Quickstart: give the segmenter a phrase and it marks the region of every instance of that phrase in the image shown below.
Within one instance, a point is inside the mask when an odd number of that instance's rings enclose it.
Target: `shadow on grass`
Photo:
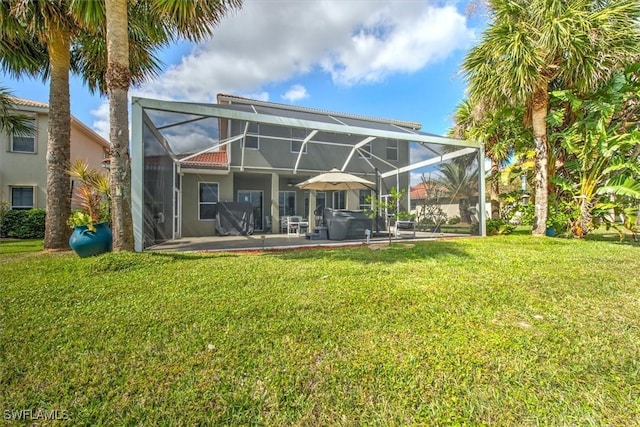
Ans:
[[[430,258],[448,258],[452,257],[463,258],[472,257],[463,249],[463,245],[449,241],[431,241],[427,242],[394,242],[390,245],[387,243],[383,243],[347,248],[311,248],[303,250],[298,249],[264,254],[288,260],[312,260],[323,259],[350,260],[363,263],[385,263],[402,262]]]
[[[213,260],[219,258],[234,258],[241,255],[231,253],[219,254],[193,253],[181,253],[173,252],[155,253],[147,252],[143,253],[127,252],[112,252],[95,257],[87,258],[88,266],[92,272],[99,273],[118,272],[149,268],[160,268],[161,266],[175,262],[188,261],[194,261],[206,259]]]
[[[610,244],[629,246],[636,247],[640,247],[640,240],[634,241],[630,235],[625,235],[623,240],[621,240],[619,235],[615,232],[611,233],[596,233],[588,235],[586,238],[587,241],[601,242],[612,243]]]
[[[170,259],[174,261],[179,261],[200,260],[204,259],[227,258],[235,258],[242,255],[241,253],[225,252],[208,252],[205,251],[201,252],[144,252],[147,254],[157,257],[162,257]]]

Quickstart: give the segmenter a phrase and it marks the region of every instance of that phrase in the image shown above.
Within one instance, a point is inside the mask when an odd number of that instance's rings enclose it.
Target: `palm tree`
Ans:
[[[453,200],[458,199],[461,222],[467,223],[471,223],[470,199],[477,194],[478,186],[478,172],[477,163],[466,166],[452,161],[452,162],[442,164],[439,168],[440,176],[436,179],[437,184],[443,188],[447,194]]]
[[[4,131],[8,134],[15,134],[28,135],[33,133],[33,128],[29,125],[30,119],[24,115],[18,114],[14,114],[10,112],[13,108],[13,99],[8,89],[4,87],[0,87],[0,131]]]
[[[12,0],[0,2],[0,62],[3,70],[16,77],[37,76],[50,81],[47,159],[47,210],[44,245],[45,249],[63,249],[68,247],[69,230],[66,223],[70,213],[71,200],[68,170],[70,165],[70,109],[69,70],[80,72],[91,88],[98,88],[104,80],[104,70],[89,68],[87,64],[96,63],[104,49],[100,50],[100,22],[104,23],[104,6],[99,2],[89,2],[74,0],[41,1],[37,2]],[[146,31],[135,34],[134,41],[143,40],[134,44],[134,52],[144,52],[135,57],[133,74],[139,80],[155,72],[159,68],[156,59],[147,53],[148,47],[164,38],[151,27]],[[92,44],[83,44],[82,41],[91,41]]]
[[[491,204],[491,219],[498,219],[500,212],[500,185],[499,175],[500,169],[508,160],[515,150],[520,148],[524,130],[521,121],[522,111],[513,108],[504,107],[494,111],[489,109],[482,103],[473,104],[471,100],[463,100],[457,107],[454,113],[454,126],[449,132],[450,136],[460,139],[482,141],[485,145],[485,152],[491,163],[489,179],[490,183],[489,188]]]
[[[111,167],[113,231],[113,251],[133,250],[134,246],[131,210],[131,177],[129,148],[128,95],[130,80],[128,73],[129,69],[129,41],[127,35],[127,0],[106,0],[106,15],[107,67],[106,82],[110,105],[110,138],[113,146],[111,158]],[[228,11],[241,6],[241,0],[218,0],[205,2],[196,0],[166,0],[168,1],[143,4],[153,21],[167,29],[176,37],[184,37],[192,41],[198,41],[210,35],[214,27]]]
[[[591,91],[640,53],[640,28],[637,21],[640,16],[640,3],[636,0],[488,0],[493,20],[483,35],[482,41],[466,56],[463,67],[468,83],[469,97],[474,100],[481,100],[491,106],[513,105],[526,107],[525,122],[532,127],[535,152],[535,214],[533,235],[544,235],[548,208],[548,166],[547,116],[549,107],[549,88],[551,84],[583,93]]]
[[[75,23],[67,14],[63,2],[2,2],[0,9],[3,41],[2,61],[3,69],[17,75],[25,73],[42,76],[50,79],[49,109],[56,114],[50,114],[48,121],[48,138],[46,159],[47,171],[47,209],[44,245],[44,249],[61,249],[67,247],[67,240],[69,233],[66,221],[70,213],[70,181],[65,171],[69,169],[70,149],[70,122],[69,79],[71,29]]]

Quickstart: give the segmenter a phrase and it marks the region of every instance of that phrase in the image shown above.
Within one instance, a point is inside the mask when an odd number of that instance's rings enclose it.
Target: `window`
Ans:
[[[388,140],[387,143],[387,160],[396,161],[398,160],[398,140]]]
[[[365,146],[360,147],[359,152],[359,156],[362,158],[370,159],[371,157],[372,148],[372,144],[373,143],[369,142],[364,145]]]
[[[199,220],[215,220],[217,212],[217,203],[219,199],[219,185],[216,183],[201,183],[199,185]]]
[[[366,200],[371,196],[371,191],[369,190],[360,190],[359,193],[359,209],[365,210],[371,208],[370,200]]]
[[[296,141],[292,140],[291,142],[290,151],[293,153],[299,153],[302,147],[302,141]],[[305,145],[303,150],[302,151],[303,155],[307,153],[307,146]]]
[[[11,209],[32,209],[34,206],[34,187],[11,187]]]
[[[281,217],[295,215],[296,213],[296,191],[279,191],[279,216]]]
[[[34,118],[28,122],[27,126],[31,129],[31,133],[27,134],[23,134],[13,133],[11,140],[11,152],[32,153],[36,153],[35,120]]]
[[[344,191],[334,191],[333,194],[333,209],[345,209],[346,203],[346,192]]]
[[[307,129],[291,128],[291,140],[290,151],[293,153],[299,153],[302,147],[303,142],[308,135]],[[302,151],[303,155],[307,153],[307,144]]]
[[[247,134],[245,138],[245,148],[259,150],[259,145],[260,125],[257,123],[250,123],[247,130]]]
[[[324,192],[317,192],[316,195],[316,209],[319,213],[319,215],[322,215],[322,211],[326,206],[326,193]]]

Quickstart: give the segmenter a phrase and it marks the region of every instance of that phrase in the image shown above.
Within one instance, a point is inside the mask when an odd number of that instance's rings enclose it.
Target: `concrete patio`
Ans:
[[[199,237],[189,237],[168,241],[151,247],[146,250],[160,252],[217,252],[240,251],[261,251],[291,249],[315,247],[342,247],[366,245],[366,239],[344,240],[310,240],[302,236],[293,236],[289,237],[285,234],[256,234],[247,236],[221,236]],[[403,235],[399,237],[392,237],[392,242],[407,242],[424,241],[456,237],[469,237],[469,234],[438,233],[416,231],[415,236]],[[384,243],[389,241],[388,235],[372,237],[369,243]]]

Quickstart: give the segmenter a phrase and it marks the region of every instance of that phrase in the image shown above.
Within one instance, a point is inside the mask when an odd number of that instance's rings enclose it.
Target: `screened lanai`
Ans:
[[[255,216],[253,227],[260,232],[278,232],[279,218],[292,213],[311,216],[318,206],[356,209],[361,207],[366,194],[324,194],[296,191],[295,184],[334,168],[360,176],[376,183],[375,196],[382,197],[393,188],[406,190],[407,195],[414,192],[411,183],[420,174],[419,182],[428,189],[431,177],[443,176],[442,165],[458,163],[475,164],[476,179],[454,185],[474,188],[459,188],[457,192],[474,195],[477,207],[484,207],[484,158],[483,145],[474,141],[462,141],[422,132],[420,123],[376,118],[297,107],[219,94],[217,104],[193,103],[132,98],[132,209],[136,250],[141,251],[158,243],[187,236],[215,235],[214,219],[222,204],[243,201],[253,204]],[[477,210],[477,234],[484,235],[485,208]],[[402,209],[413,209],[411,201],[406,200]],[[454,197],[446,201],[455,208]],[[431,203],[425,197],[425,206]]]

